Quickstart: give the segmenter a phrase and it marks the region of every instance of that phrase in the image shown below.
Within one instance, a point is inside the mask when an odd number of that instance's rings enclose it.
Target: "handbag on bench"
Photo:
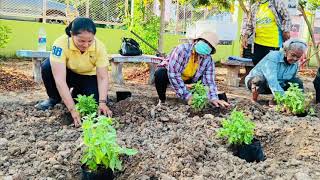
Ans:
[[[123,38],[122,40],[121,47],[119,51],[120,54],[124,56],[137,56],[142,55],[142,50],[141,52],[140,46],[134,39],[130,38]]]

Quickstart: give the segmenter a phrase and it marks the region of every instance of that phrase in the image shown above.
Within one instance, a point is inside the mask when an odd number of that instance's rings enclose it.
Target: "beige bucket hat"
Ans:
[[[216,46],[218,45],[219,41],[219,39],[216,33],[212,32],[204,32],[202,33],[198,36],[196,38],[197,40],[201,39],[206,41],[212,48],[213,49],[211,54],[214,54],[216,51]]]

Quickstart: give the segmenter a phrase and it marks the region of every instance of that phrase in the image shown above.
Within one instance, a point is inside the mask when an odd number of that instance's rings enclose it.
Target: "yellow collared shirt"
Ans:
[[[50,61],[55,62],[64,63],[68,69],[78,74],[85,75],[96,75],[96,67],[107,67],[109,64],[109,59],[107,58],[107,54],[106,49],[104,45],[101,41],[96,38],[94,42],[88,49],[88,50],[83,53],[76,47],[71,37],[66,36],[68,35],[63,35],[56,40],[53,44],[52,51],[50,55]]]
[[[195,52],[192,52],[192,53],[186,66],[184,70],[181,75],[181,76],[184,82],[185,81],[192,79],[196,72],[199,65],[198,64],[197,62],[196,64],[196,58],[198,58],[198,57]]]

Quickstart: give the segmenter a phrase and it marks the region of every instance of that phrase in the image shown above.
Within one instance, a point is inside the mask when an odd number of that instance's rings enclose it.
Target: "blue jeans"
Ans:
[[[97,79],[96,75],[82,75],[75,73],[68,69],[67,68],[66,77],[66,81],[69,88],[73,88],[72,97],[75,98],[78,94],[85,95],[90,96],[88,95],[94,94],[94,97],[98,103],[99,98],[98,87]],[[56,86],[56,84],[52,73],[51,66],[49,58],[47,58],[41,65],[41,71],[42,77],[47,93],[48,97],[58,101],[61,101],[61,98]]]

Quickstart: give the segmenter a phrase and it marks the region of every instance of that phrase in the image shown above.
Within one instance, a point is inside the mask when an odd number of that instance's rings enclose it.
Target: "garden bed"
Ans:
[[[320,157],[319,151],[320,143],[318,139],[320,132],[320,124],[317,117],[309,117],[301,118],[281,115],[268,109],[263,111],[255,106],[242,106],[245,113],[251,117],[256,124],[256,135],[262,141],[267,159],[263,162],[257,163],[248,163],[232,155],[225,141],[216,137],[216,132],[220,125],[221,119],[229,113],[216,116],[215,111],[211,114],[206,114],[202,117],[197,116],[189,117],[188,106],[174,101],[169,101],[167,105],[159,108],[155,106],[156,98],[134,97],[133,101],[125,100],[113,105],[115,116],[119,123],[117,127],[119,144],[139,150],[139,155],[123,158],[124,171],[116,174],[117,179],[143,179],[174,178],[179,179],[186,178],[193,179],[197,178],[204,179],[251,179],[262,178],[266,179],[280,177],[286,179],[296,176],[308,176],[316,179],[320,177],[319,163]],[[0,152],[1,156],[0,163],[0,172],[5,175],[18,175],[32,179],[48,177],[60,179],[71,179],[80,177],[80,161],[82,150],[81,130],[70,126],[64,126],[66,111],[62,104],[47,112],[36,111],[33,107],[34,103],[20,104],[5,103],[1,105],[0,112]],[[231,99],[232,104],[251,104],[245,100]]]
[[[116,126],[119,145],[137,149],[139,154],[128,157],[122,157],[124,170],[115,174],[117,179],[191,179],[277,179],[290,179],[295,178],[300,180],[320,178],[320,139],[319,106],[315,107],[316,116],[299,117],[281,114],[266,106],[266,101],[252,104],[250,100],[242,94],[238,95],[244,89],[238,88],[234,91],[230,88],[227,92],[238,96],[227,95],[231,104],[244,112],[256,125],[255,136],[261,141],[266,157],[265,161],[257,163],[249,163],[233,155],[229,150],[229,146],[225,140],[217,137],[216,132],[221,126],[221,120],[230,115],[231,109],[217,109],[207,108],[197,114],[191,113],[190,107],[170,95],[166,106],[156,107],[157,101],[154,87],[126,85],[119,88],[126,88],[133,92],[133,97],[117,103],[113,103],[111,107],[117,121]],[[11,92],[1,91],[0,112],[0,179],[10,176],[23,179],[77,179],[81,177],[80,161],[83,151],[81,135],[82,129],[72,127],[70,116],[63,105],[58,105],[54,108],[46,112],[38,111],[33,106],[46,95],[44,89],[35,90],[31,88],[22,92],[14,90]],[[117,87],[111,87],[110,93],[115,92]],[[116,100],[114,93],[110,98]]]

